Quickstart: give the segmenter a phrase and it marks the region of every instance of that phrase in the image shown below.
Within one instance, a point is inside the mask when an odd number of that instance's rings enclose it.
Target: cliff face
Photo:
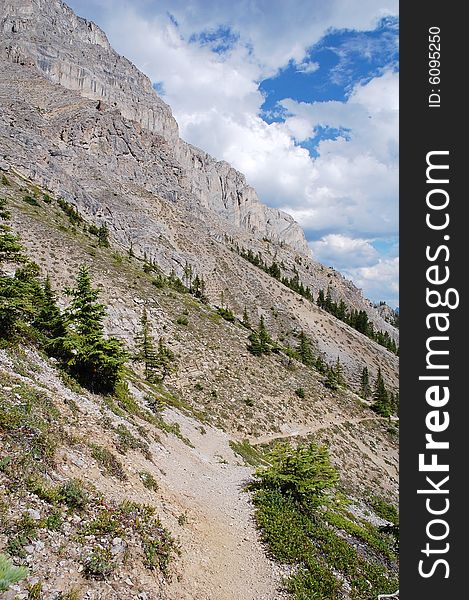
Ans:
[[[11,61],[33,65],[51,81],[96,102],[100,111],[117,111],[124,119],[137,123],[144,132],[161,136],[166,144],[166,151],[173,170],[179,176],[170,198],[186,202],[193,209],[207,209],[230,224],[250,232],[257,237],[285,243],[308,257],[310,252],[302,230],[292,217],[281,211],[268,208],[260,202],[254,189],[247,184],[244,176],[224,161],[217,161],[207,154],[180,139],[178,135],[178,126],[168,105],[159,98],[153,89],[150,80],[131,63],[112,49],[105,34],[95,24],[76,16],[61,0],[1,0],[0,5],[0,28],[3,40],[0,52]]]

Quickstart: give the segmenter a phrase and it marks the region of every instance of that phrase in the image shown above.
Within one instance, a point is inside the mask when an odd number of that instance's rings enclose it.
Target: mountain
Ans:
[[[30,568],[30,578],[7,591],[5,598],[28,597],[25,585],[36,586],[43,598],[140,598],[234,600],[289,598],[281,577],[294,574],[295,559],[271,561],[253,523],[254,506],[242,483],[252,476],[252,464],[268,465],[268,451],[281,440],[326,443],[351,510],[333,525],[361,551],[352,561],[358,575],[343,574],[342,597],[356,597],[358,581],[372,581],[365,597],[394,584],[397,557],[378,527],[393,522],[382,506],[397,502],[397,415],[382,416],[362,389],[363,369],[367,367],[371,389],[381,372],[390,398],[395,398],[398,382],[397,331],[383,310],[377,310],[353,284],[337,272],[313,260],[301,228],[289,215],[263,205],[240,172],[180,139],[170,107],[154,92],[150,80],[110,46],[105,34],[96,25],[81,18],[59,0],[0,0],[0,192],[2,225],[0,243],[0,427],[5,434],[0,462],[0,515],[6,532],[0,536],[0,550]],[[78,352],[65,359],[40,332],[38,310],[44,301],[43,282],[48,275],[61,312],[67,311],[78,272],[86,264],[105,310],[103,335],[117,338],[127,349],[127,364],[112,394],[88,385],[70,366]],[[168,372],[151,383],[135,355],[145,309],[154,340],[163,344]],[[262,333],[261,319],[269,339],[266,353],[252,351]],[[12,296],[16,285],[32,298],[28,304]],[[65,340],[71,343],[75,330],[71,316]],[[326,565],[328,576],[341,570],[333,563]]]

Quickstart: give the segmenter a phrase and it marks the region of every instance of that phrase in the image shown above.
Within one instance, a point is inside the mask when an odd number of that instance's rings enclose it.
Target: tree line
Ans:
[[[385,331],[375,331],[373,324],[369,319],[366,311],[358,311],[354,309],[350,309],[342,299],[338,302],[333,302],[329,285],[325,293],[323,289],[319,290],[316,304],[320,307],[347,324],[397,355],[399,351],[398,347],[394,339]],[[250,249],[246,250],[236,245],[235,250],[240,256],[276,279],[289,288],[308,300],[314,303],[314,296],[309,286],[306,286],[300,281],[299,274],[295,266],[293,268],[294,277],[290,277],[283,276],[281,268],[285,268],[284,263],[279,263],[274,259],[270,266],[262,257],[260,252],[256,254]]]

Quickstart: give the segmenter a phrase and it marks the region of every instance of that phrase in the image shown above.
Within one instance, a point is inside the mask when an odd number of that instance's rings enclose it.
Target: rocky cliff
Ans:
[[[97,102],[100,110],[118,110],[124,119],[138,123],[144,131],[162,136],[169,148],[174,167],[178,172],[177,186],[180,192],[188,194],[197,206],[206,208],[237,227],[244,228],[257,236],[287,243],[296,250],[306,255],[310,254],[302,229],[289,215],[261,204],[254,189],[247,184],[244,176],[223,161],[219,162],[204,152],[186,143],[178,137],[178,126],[168,105],[159,98],[153,88],[150,80],[131,63],[112,49],[104,33],[95,24],[76,16],[61,0],[1,0],[0,7],[3,55],[18,63],[31,63],[51,81]],[[64,39],[70,40],[67,45],[62,44]]]

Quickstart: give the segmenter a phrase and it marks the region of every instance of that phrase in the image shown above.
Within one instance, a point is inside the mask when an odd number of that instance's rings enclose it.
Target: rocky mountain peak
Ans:
[[[290,215],[262,204],[253,188],[248,185],[244,176],[224,161],[217,161],[206,153],[179,139],[178,126],[169,106],[156,94],[148,77],[142,73],[128,60],[113,50],[101,29],[93,23],[77,16],[61,0],[1,0],[0,5],[0,25],[4,39],[1,51],[9,60],[18,63],[31,63],[49,80],[98,103],[101,111],[104,107],[118,111],[123,118],[136,123],[146,132],[160,136],[165,140],[175,168],[181,170],[177,195],[179,199],[189,193],[191,205],[208,209],[232,225],[250,232],[256,236],[287,244],[300,253],[309,256],[310,251],[301,228]]]

